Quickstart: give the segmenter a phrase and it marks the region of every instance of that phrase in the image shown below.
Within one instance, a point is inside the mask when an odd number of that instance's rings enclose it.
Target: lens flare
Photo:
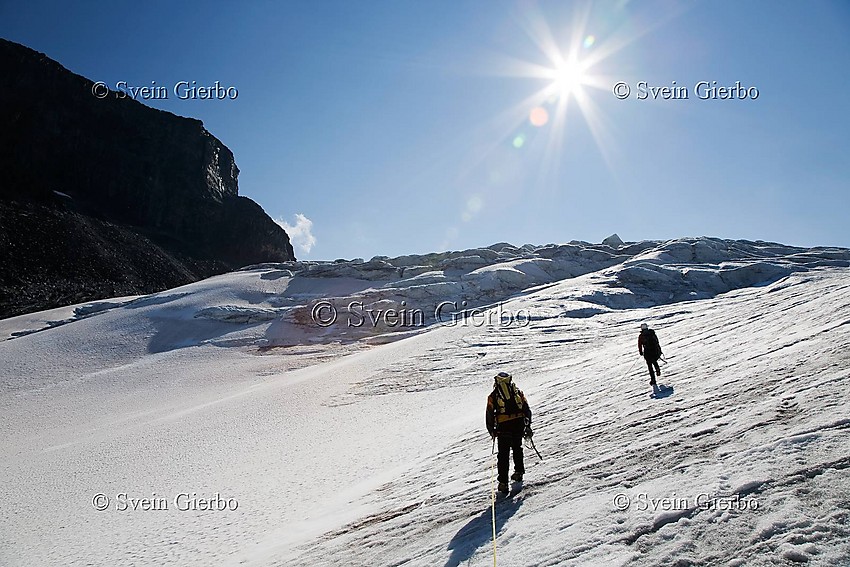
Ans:
[[[590,33],[588,22],[625,18],[627,0],[619,0],[613,4],[593,3],[589,0],[573,2],[574,13],[570,24],[556,34],[535,2],[521,3],[524,7],[515,20],[540,54],[533,60],[525,60],[517,56],[503,55],[493,61],[500,63],[487,73],[495,76],[534,80],[540,86],[490,119],[481,128],[490,141],[476,147],[474,159],[469,160],[467,172],[484,163],[506,169],[506,161],[522,161],[539,155],[538,179],[556,186],[565,151],[573,146],[566,146],[568,124],[571,130],[577,126],[576,118],[582,119],[607,165],[614,172],[612,149],[618,146],[612,122],[603,110],[600,98],[611,99],[612,84],[621,76],[602,74],[601,63],[606,60],[609,70],[615,63],[614,56],[626,49],[645,35],[681,14],[685,9],[671,10],[668,16],[649,26],[634,22],[598,37]],[[490,170],[489,186],[508,186],[516,176],[512,168],[499,171]],[[576,137],[584,134],[575,130]]]
[[[532,109],[530,113],[529,120],[532,125],[536,127],[541,127],[548,123],[549,119],[549,112],[544,108],[539,106]]]

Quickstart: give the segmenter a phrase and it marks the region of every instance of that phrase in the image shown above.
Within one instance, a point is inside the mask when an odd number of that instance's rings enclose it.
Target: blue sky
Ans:
[[[616,231],[625,241],[703,235],[778,241],[789,244],[849,246],[850,174],[850,3],[836,1],[598,2],[389,1],[335,2],[46,2],[0,3],[0,35],[45,53],[69,69],[98,82],[167,86],[170,97],[145,104],[199,119],[234,152],[240,171],[240,193],[256,200],[273,217],[295,226],[296,256],[308,259],[354,258],[470,248],[500,242],[545,244],[577,240],[598,241]],[[171,89],[178,80],[237,87],[237,100],[178,100]],[[701,81],[758,88],[757,100],[699,100],[694,86]],[[689,99],[638,100],[639,84],[670,86],[687,87]],[[614,96],[613,86],[624,81],[633,91],[624,101]]]

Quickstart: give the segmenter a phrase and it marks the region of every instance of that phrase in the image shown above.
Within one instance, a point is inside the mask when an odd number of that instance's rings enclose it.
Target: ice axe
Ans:
[[[524,436],[530,443],[532,448],[540,459],[542,462],[543,458],[537,449],[534,443],[533,438],[533,431],[530,426],[530,424],[527,424],[525,429]]]

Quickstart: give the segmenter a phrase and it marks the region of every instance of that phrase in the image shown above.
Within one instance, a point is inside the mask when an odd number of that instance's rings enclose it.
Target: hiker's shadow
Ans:
[[[471,558],[477,549],[491,542],[493,534],[492,521],[492,508],[489,506],[478,515],[474,517],[455,534],[449,543],[448,548],[452,552],[444,567],[456,567]],[[514,515],[524,501],[521,496],[511,500],[496,502],[496,532],[499,533],[507,520]]]
[[[665,398],[671,396],[674,392],[673,386],[669,385],[659,385],[659,390],[655,392],[651,396],[652,398],[657,399]]]

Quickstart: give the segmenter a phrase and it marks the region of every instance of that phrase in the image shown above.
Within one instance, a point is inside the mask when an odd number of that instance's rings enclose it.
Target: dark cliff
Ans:
[[[295,259],[288,235],[254,201],[238,195],[238,170],[231,151],[207,131],[199,120],[180,117],[111,93],[102,100],[92,94],[93,82],[69,71],[45,55],[0,38],[0,312],[0,317],[105,297],[155,292],[254,263]]]

